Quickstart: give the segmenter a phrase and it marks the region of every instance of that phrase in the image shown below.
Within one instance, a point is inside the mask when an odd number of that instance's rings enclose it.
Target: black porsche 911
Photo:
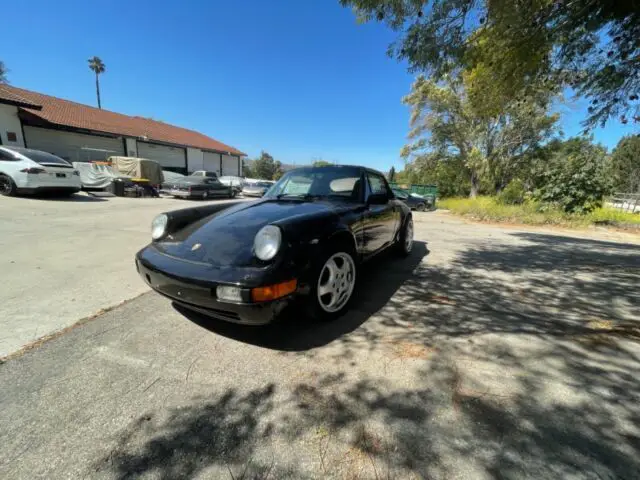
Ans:
[[[143,280],[156,291],[184,307],[230,322],[258,325],[270,322],[292,301],[300,301],[311,316],[323,320],[333,319],[345,311],[354,291],[360,263],[390,247],[407,256],[411,251],[413,242],[413,223],[410,209],[402,202],[396,199],[382,174],[368,168],[353,166],[325,166],[296,169],[286,173],[261,200],[202,206],[159,214],[152,223],[152,242],[136,255],[136,267]]]

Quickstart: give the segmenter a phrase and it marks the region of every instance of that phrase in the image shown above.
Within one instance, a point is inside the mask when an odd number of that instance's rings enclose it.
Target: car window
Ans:
[[[16,147],[15,150],[17,151],[31,160],[36,162],[40,164],[53,164],[68,167],[72,165],[65,160],[55,155],[42,151]]]
[[[371,173],[367,173],[370,188],[372,194],[379,195],[388,195],[387,188],[383,177],[377,174]]]
[[[0,150],[0,160],[9,161],[17,161],[18,159],[14,156],[4,151]]]
[[[217,178],[217,174],[214,172],[205,172],[206,177],[213,178]]]
[[[360,176],[360,170],[355,168],[333,167],[324,167],[320,168],[308,168],[296,170],[285,174],[267,193],[268,198],[280,195],[304,195],[340,197],[355,201],[361,201]]]
[[[393,190],[394,195],[399,199],[408,199],[409,195],[399,190]]]

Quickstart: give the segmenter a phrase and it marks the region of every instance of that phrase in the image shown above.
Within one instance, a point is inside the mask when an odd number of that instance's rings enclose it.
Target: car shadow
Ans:
[[[333,322],[320,322],[307,318],[302,308],[295,304],[283,312],[280,318],[272,324],[261,326],[252,326],[240,325],[217,320],[185,308],[177,304],[172,304],[175,310],[197,325],[214,333],[242,342],[278,351],[304,351],[326,345],[358,328],[385,305],[402,285],[411,278],[415,269],[429,252],[426,243],[415,241],[411,255],[405,258],[398,258],[396,252],[388,251],[361,266],[359,273],[359,281],[348,311]]]
[[[61,202],[78,203],[82,203],[103,202],[108,201],[107,198],[93,196],[91,195],[78,193],[78,194],[69,195],[53,194],[46,194],[42,193],[27,197],[35,200],[54,201]]]

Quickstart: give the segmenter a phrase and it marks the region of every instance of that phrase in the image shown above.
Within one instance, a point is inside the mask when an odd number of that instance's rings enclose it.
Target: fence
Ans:
[[[611,206],[628,212],[640,212],[640,193],[615,193],[610,200]]]

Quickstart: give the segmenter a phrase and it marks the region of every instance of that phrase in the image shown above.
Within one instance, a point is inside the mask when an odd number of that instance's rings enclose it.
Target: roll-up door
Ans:
[[[203,169],[207,171],[211,171],[216,172],[220,176],[222,175],[221,170],[221,154],[217,153],[208,152],[204,151],[203,154]]]
[[[24,126],[25,141],[28,148],[49,152],[71,162],[98,160],[104,160],[111,156],[125,156],[123,139],[71,132],[28,126]]]
[[[145,158],[157,161],[164,169],[186,174],[187,167],[186,162],[186,152],[184,148],[169,146],[138,141],[137,143],[138,157]]]
[[[240,175],[239,161],[239,157],[222,154],[222,175],[236,176]]]

